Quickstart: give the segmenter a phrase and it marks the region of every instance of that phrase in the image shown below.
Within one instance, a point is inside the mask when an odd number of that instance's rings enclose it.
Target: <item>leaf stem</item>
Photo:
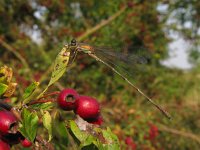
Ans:
[[[57,100],[50,98],[52,99],[41,99],[33,101],[27,104],[28,106],[36,104],[40,104],[50,102],[55,102]]]
[[[57,91],[55,91],[44,95],[37,100],[43,99],[50,96],[55,95],[57,95],[61,92]]]
[[[177,135],[187,138],[189,138],[199,143],[200,145],[200,137],[192,133],[178,130],[176,129],[170,128],[164,125],[160,124],[159,125],[159,130],[162,131],[171,133]]]

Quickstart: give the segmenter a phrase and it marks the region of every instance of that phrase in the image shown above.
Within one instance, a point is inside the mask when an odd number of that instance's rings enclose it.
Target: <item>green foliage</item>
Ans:
[[[120,147],[119,142],[119,141],[116,135],[113,134],[109,128],[105,129],[97,128],[93,128],[93,129],[91,132],[90,130],[86,131],[81,131],[75,122],[71,120],[69,123],[70,129],[73,134],[80,142],[80,148],[85,149],[87,149],[91,148],[92,144],[96,146],[99,150],[111,150],[111,149],[115,150],[119,150]]]
[[[106,128],[108,129],[102,131],[103,135],[103,136],[107,142],[109,144],[103,145],[103,149],[107,149],[110,150],[108,149],[118,150],[120,147],[119,141],[116,135],[115,135],[111,132],[110,128]]]
[[[192,138],[187,133],[191,134],[199,139],[200,132],[199,127],[199,96],[199,86],[200,82],[199,77],[199,66],[194,70],[186,72],[175,69],[164,68],[159,62],[167,56],[167,44],[172,40],[167,37],[164,31],[176,31],[190,41],[193,49],[189,51],[192,59],[193,64],[198,64],[199,60],[199,5],[199,0],[181,1],[183,0],[165,1],[117,0],[119,1],[97,0],[71,1],[67,0],[45,0],[22,1],[16,0],[11,1],[5,0],[0,0],[0,65],[5,64],[12,68],[14,73],[14,81],[18,83],[18,87],[11,100],[13,106],[20,106],[22,101],[29,107],[22,112],[21,133],[33,142],[37,131],[46,139],[50,140],[57,149],[78,149],[78,145],[84,149],[110,149],[119,148],[119,144],[122,149],[131,148],[125,142],[126,137],[131,137],[139,149],[198,149],[199,145],[198,141]],[[113,73],[110,69],[84,54],[78,54],[76,61],[70,65],[71,69],[66,68],[69,58],[61,56],[67,50],[62,46],[73,38],[80,42],[89,43],[93,45],[102,45],[107,47],[112,46],[114,50],[123,52],[134,53],[133,47],[145,47],[150,54],[151,58],[150,64],[146,71],[138,72],[138,75],[131,76],[138,87],[154,100],[164,106],[172,115],[172,121],[167,120],[150,105],[141,96],[119,77]],[[65,87],[70,87],[75,88],[82,94],[97,97],[101,103],[103,116],[105,119],[105,126],[109,126],[113,132],[118,136],[119,142],[116,137],[107,129],[100,129],[94,132],[100,132],[106,140],[114,143],[104,145],[94,141],[98,138],[92,134],[85,133],[72,123],[73,133],[79,142],[73,139],[66,129],[66,123],[62,121],[74,118],[71,113],[62,112],[61,116],[56,110],[56,105],[52,102],[38,103],[30,106],[28,104],[32,102],[43,95],[46,90],[51,91],[63,89]],[[159,133],[153,141],[143,137],[148,137],[150,128],[149,123],[154,123],[159,129]],[[0,96],[2,97],[8,87],[9,83],[6,77],[1,75],[0,70]],[[180,132],[180,134],[164,130],[158,124],[163,124],[169,128]],[[162,13],[157,9],[160,4],[166,5],[168,9]],[[108,20],[125,7],[125,9],[118,17],[110,21]],[[175,22],[170,25],[166,23],[172,14],[175,18]],[[42,122],[46,129],[40,127],[38,121],[41,114]],[[189,28],[185,25],[189,22],[192,24]],[[102,24],[100,23],[109,21],[103,26],[98,26]],[[50,66],[53,66],[53,73]],[[134,73],[136,68],[132,68]],[[67,58],[68,61],[62,62]],[[44,101],[49,99],[42,98]],[[63,50],[57,55],[61,49]]]
[[[31,112],[28,110],[24,108],[22,112],[22,119],[23,119],[21,124],[20,127],[20,131],[24,137],[25,137],[32,142],[34,141],[37,133],[38,123],[38,119],[39,119],[36,112]]]
[[[0,83],[0,96],[4,94],[6,91],[8,87],[6,84]]]
[[[32,109],[41,110],[48,110],[55,106],[55,104],[51,102],[48,102],[44,103],[34,104],[30,106]]]
[[[66,149],[66,148],[71,146],[74,147],[75,143],[73,143],[73,140],[70,140],[70,137],[67,131],[66,127],[66,123],[62,122],[57,122],[59,121],[55,120],[53,122],[53,136],[57,138],[58,141],[54,140],[56,138],[52,139],[55,141],[53,141],[57,147],[57,149]],[[72,143],[71,145],[69,144]]]
[[[62,77],[62,76],[65,72],[66,71],[69,60],[70,50],[65,47],[59,52],[59,53],[56,58],[54,64],[54,66],[50,81],[49,82],[47,87],[46,88],[40,95],[42,95],[48,88],[50,86],[54,83],[60,78]]]
[[[44,111],[43,113],[43,117],[42,118],[44,127],[47,129],[49,136],[48,142],[49,141],[52,139],[52,119],[50,113],[48,111]]]
[[[28,103],[31,99],[28,98],[31,97],[31,93],[32,95],[34,91],[35,91],[39,84],[39,82],[34,82],[30,84],[25,90],[23,96],[22,94],[23,102],[24,104]]]

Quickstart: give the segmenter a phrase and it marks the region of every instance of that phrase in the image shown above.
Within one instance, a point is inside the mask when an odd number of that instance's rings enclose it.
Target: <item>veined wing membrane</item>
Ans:
[[[148,60],[150,58],[146,57],[143,53],[143,56],[141,56],[134,54],[129,54],[131,53],[126,54],[118,52],[111,51],[111,48],[109,51],[106,49],[103,50],[102,48],[95,47],[95,52],[94,50],[95,55],[104,61],[108,63],[117,70],[124,76],[127,78],[131,79],[135,79],[133,78],[140,73],[144,73],[146,69]]]

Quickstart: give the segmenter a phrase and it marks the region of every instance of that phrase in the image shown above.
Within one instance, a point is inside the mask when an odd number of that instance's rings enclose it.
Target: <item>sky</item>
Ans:
[[[188,55],[187,50],[188,50],[190,46],[188,42],[181,37],[182,36],[175,34],[177,33],[173,33],[173,34],[169,36],[174,39],[170,44],[169,42],[168,48],[169,46],[168,52],[169,50],[169,58],[168,58],[165,60],[161,61],[161,65],[162,64],[168,67],[172,68],[176,68],[185,70],[193,68],[191,67],[193,66],[189,63],[188,59]]]
[[[168,58],[165,60],[161,61],[161,64],[171,68],[176,68],[185,70],[193,68],[192,67],[188,60],[188,55],[187,51],[190,47],[190,44],[179,34],[177,32],[171,31],[168,29],[164,29],[165,33],[169,38],[173,39],[171,43],[168,44],[168,48],[169,58]],[[182,26],[183,25],[178,24],[178,20],[176,18],[176,12],[172,12],[168,19],[166,23],[168,25],[170,25],[174,23],[179,25],[180,29]],[[162,4],[158,5],[157,9],[160,13],[164,14],[168,12],[168,5],[166,4]],[[189,28],[191,28],[192,25],[191,22],[186,22],[186,24],[184,24],[184,27]]]

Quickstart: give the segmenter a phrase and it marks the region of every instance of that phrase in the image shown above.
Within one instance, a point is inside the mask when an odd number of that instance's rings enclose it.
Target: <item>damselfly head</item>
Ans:
[[[76,40],[74,39],[72,39],[71,42],[70,46],[76,46],[77,44]]]
[[[76,46],[77,48],[77,43],[75,39],[73,39],[72,38],[71,43],[69,43],[63,46],[67,47],[65,48],[75,49]]]

